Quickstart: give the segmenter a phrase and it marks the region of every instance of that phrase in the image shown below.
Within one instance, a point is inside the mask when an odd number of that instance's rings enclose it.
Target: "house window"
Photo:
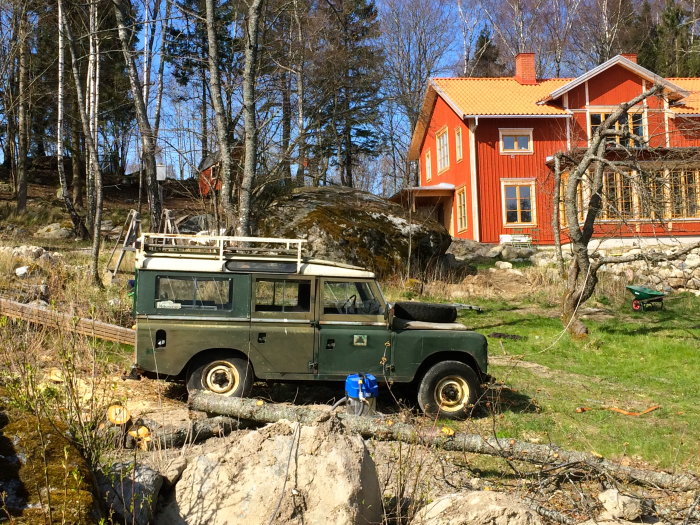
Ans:
[[[675,170],[670,172],[670,198],[671,218],[691,218],[700,217],[700,172],[693,170]]]
[[[633,196],[632,180],[630,174],[618,173],[604,173],[603,180],[603,205],[601,213],[601,219],[614,219],[618,218],[625,219],[630,218],[634,215],[633,204]]]
[[[637,216],[644,219],[663,219],[666,215],[666,205],[665,188],[667,185],[667,177],[664,171],[658,172],[643,172],[638,175],[639,208]]]
[[[447,129],[443,129],[438,133],[436,137],[437,149],[437,169],[439,173],[445,170],[449,167],[449,148],[448,133]]]
[[[529,154],[533,153],[532,136],[532,128],[528,129],[499,129],[499,134],[500,150],[501,154]]]
[[[429,149],[428,150],[425,155],[425,179],[426,181],[430,181],[432,177],[431,153]]]
[[[534,180],[502,180],[503,212],[504,223],[507,225],[533,225],[536,223],[535,216],[535,203]]]
[[[459,127],[455,129],[456,154],[456,162],[461,161],[463,157],[462,140],[462,131]]]
[[[460,232],[466,230],[467,226],[467,220],[466,197],[466,191],[465,186],[456,191],[456,200],[457,222],[457,230]]]
[[[569,173],[563,173],[559,190],[560,194],[559,208],[560,216],[560,227],[563,228],[568,226],[568,220],[566,214],[566,192],[568,187],[569,177]],[[579,222],[582,222],[584,218],[583,180],[576,185],[576,199],[577,215]]]
[[[637,136],[644,137],[643,115],[640,111],[639,113],[623,114],[613,126],[611,129],[619,131],[626,131]],[[604,113],[590,113],[590,137],[591,139],[602,124],[611,114],[611,112]],[[606,143],[620,145],[631,147],[641,147],[640,143],[632,138],[624,139],[619,136],[613,136],[606,139]]]

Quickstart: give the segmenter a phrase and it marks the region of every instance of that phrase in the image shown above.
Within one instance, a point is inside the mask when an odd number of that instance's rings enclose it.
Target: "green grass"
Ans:
[[[697,374],[700,369],[700,299],[689,294],[668,298],[664,309],[638,313],[631,312],[627,302],[615,301],[606,318],[586,320],[591,333],[586,339],[575,340],[562,333],[562,326],[552,310],[544,310],[540,313],[517,309],[523,306],[501,301],[482,301],[488,310],[485,314],[464,313],[460,317],[465,324],[487,335],[496,332],[525,336],[524,341],[490,338],[491,356],[510,356],[549,367],[550,372],[511,366],[492,366],[490,373],[507,386],[492,403],[497,435],[557,444],[564,447],[599,453],[619,460],[626,456],[665,468],[700,472],[698,445],[700,441],[700,389]],[[660,404],[660,409],[638,417],[623,415],[603,408],[614,407],[636,412]],[[592,410],[577,414],[576,408],[583,406]]]

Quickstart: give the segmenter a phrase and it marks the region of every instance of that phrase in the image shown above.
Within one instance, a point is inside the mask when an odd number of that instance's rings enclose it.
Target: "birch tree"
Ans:
[[[78,62],[77,47],[69,25],[66,21],[65,14],[61,12],[62,16],[59,20],[70,52],[76,99],[86,147],[90,161],[89,165],[94,172],[92,176],[95,183],[94,189],[95,195],[95,213],[92,225],[92,233],[93,237],[91,255],[92,260],[91,267],[91,274],[94,284],[101,287],[102,285],[99,273],[99,253],[100,249],[103,194],[102,175],[97,152],[97,148],[90,130],[90,123],[86,109]]]
[[[88,237],[88,233],[83,221],[77,212],[72,202],[68,187],[64,165],[63,145],[64,137],[64,95],[65,81],[64,77],[65,63],[65,48],[63,30],[63,11],[62,0],[57,0],[58,22],[58,70],[57,103],[56,146],[56,153],[61,195],[66,209],[70,216],[77,237],[84,240]]]
[[[113,0],[115,16],[123,54],[127,67],[127,71],[141,139],[141,152],[149,206],[149,212],[152,230],[157,228],[161,218],[162,207],[156,173],[156,146],[154,133],[148,117],[147,102],[144,98],[144,88],[141,84],[134,56],[131,51],[129,33],[126,22],[129,17],[129,10],[125,0]]]
[[[248,6],[246,25],[243,82],[243,102],[244,116],[245,152],[244,169],[241,183],[239,203],[239,222],[238,233],[244,236],[251,235],[251,203],[253,184],[256,172],[257,154],[257,136],[255,91],[256,81],[256,71],[258,59],[258,44],[264,0],[251,0]]]
[[[26,211],[27,201],[27,165],[29,133],[29,117],[28,113],[29,99],[29,72],[28,55],[29,23],[26,3],[20,3],[21,12],[18,17],[19,58],[18,73],[19,78],[18,87],[18,131],[18,158],[16,163],[17,177],[17,191],[16,208],[18,212]]]
[[[234,221],[235,211],[232,198],[233,183],[232,178],[232,161],[231,157],[232,147],[232,142],[229,132],[229,126],[226,112],[222,96],[221,78],[219,68],[220,59],[219,54],[219,48],[216,31],[215,0],[205,0],[206,24],[208,51],[209,84],[212,104],[214,110],[220,169],[219,175],[222,182],[220,197],[222,207],[226,216],[227,227],[231,227]]]

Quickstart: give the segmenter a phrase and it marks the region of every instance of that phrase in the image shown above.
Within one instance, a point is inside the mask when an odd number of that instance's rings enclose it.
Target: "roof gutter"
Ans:
[[[492,115],[488,114],[474,115],[463,115],[463,119],[473,118],[477,120],[477,123],[479,118],[571,118],[574,114],[570,112],[566,114],[543,115],[539,114],[534,115],[522,114],[508,114]]]

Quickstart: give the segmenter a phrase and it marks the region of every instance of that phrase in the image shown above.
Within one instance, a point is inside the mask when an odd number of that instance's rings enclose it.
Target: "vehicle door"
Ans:
[[[256,375],[263,378],[277,378],[298,379],[313,373],[313,367],[315,340],[314,316],[315,296],[313,277],[254,276],[252,285],[251,326],[250,340],[251,358],[254,363]]]
[[[386,304],[375,281],[367,280],[329,277],[320,279],[319,318],[319,328],[317,358],[319,379],[339,379],[349,374],[361,372],[371,373],[382,380],[391,363],[390,333],[385,317]]]

